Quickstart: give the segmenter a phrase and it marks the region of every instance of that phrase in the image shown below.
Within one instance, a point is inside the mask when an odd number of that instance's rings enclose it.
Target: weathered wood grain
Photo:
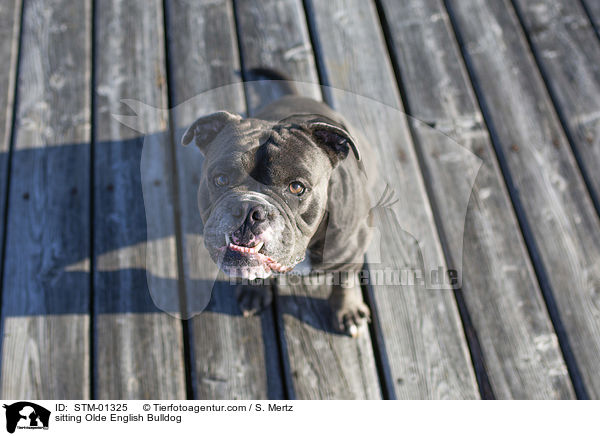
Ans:
[[[589,182],[592,195],[596,202],[596,206],[600,208],[600,120],[600,43],[586,14],[580,3],[562,0],[545,0],[525,1],[519,0],[514,2],[530,40],[540,68],[543,73],[557,109],[571,140],[571,144],[583,172]]]
[[[143,1],[101,0],[96,3],[95,67],[94,186],[94,316],[96,396],[101,399],[184,399],[186,395],[184,368],[183,336],[180,320],[162,311],[153,304],[151,291],[146,275],[162,270],[160,276],[167,286],[174,288],[170,295],[176,297],[173,306],[177,308],[177,272],[171,154],[168,124],[162,1]],[[122,98],[138,100],[158,109],[137,113],[141,131],[135,131],[119,123],[111,115],[123,113]],[[155,163],[141,167],[143,147],[146,159]],[[153,222],[147,224],[145,207],[149,207]],[[142,183],[151,178],[150,184],[142,196]],[[155,247],[157,255],[149,256],[147,252]],[[157,232],[162,238],[155,240]]]
[[[451,260],[462,261],[462,292],[481,345],[487,373],[496,398],[572,398],[574,394],[566,367],[500,171],[488,133],[479,110],[445,10],[440,0],[410,0],[401,3],[389,0],[382,0],[382,7],[392,40],[392,50],[403,86],[409,114],[422,122],[412,121],[413,131],[418,141],[426,177]],[[478,163],[483,162],[474,185],[470,187],[465,176],[465,165]],[[471,193],[469,208],[454,197],[463,192]],[[458,143],[453,145],[445,135],[451,135]]]
[[[328,85],[338,89],[329,90],[330,103],[367,137],[373,145],[382,185],[387,183],[401,201],[388,208],[374,211],[376,226],[380,233],[379,244],[375,244],[366,256],[369,262],[380,256],[381,263],[368,265],[372,274],[389,270],[395,273],[417,269],[423,273],[421,255],[426,258],[426,266],[436,265],[445,270],[445,263],[407,124],[374,5],[370,2],[348,0],[325,2],[309,2],[309,20],[317,46],[318,60]],[[478,394],[472,366],[453,294],[447,290],[427,290],[423,284],[384,280],[372,286],[394,385],[395,396],[399,398],[477,398]],[[362,99],[354,94],[369,97]],[[412,235],[403,229],[411,229]]]
[[[249,71],[255,68],[270,68],[285,74],[293,80],[299,94],[305,96],[320,100],[322,96],[318,81],[318,77],[302,3],[298,0],[277,0],[251,1],[235,1],[236,15],[244,70]],[[250,113],[258,111],[262,105],[267,104],[281,96],[281,87],[270,81],[262,82],[258,80],[245,83],[246,96]]]
[[[307,285],[301,283],[286,285],[279,281],[277,306],[282,322],[282,332],[290,371],[288,383],[291,397],[301,399],[372,399],[381,397],[370,337],[365,329],[358,340],[336,334],[331,330],[328,305],[326,299],[332,289],[323,279],[321,285]],[[321,100],[317,73],[302,4],[297,0],[270,0],[266,1],[244,0],[235,2],[243,66],[246,71],[258,67],[267,67],[286,74],[291,79],[298,82],[296,87],[301,95]],[[281,91],[276,82],[256,83],[245,83],[250,115],[261,106],[277,98],[277,90]]]
[[[2,383],[1,397],[6,398],[54,399],[87,398],[90,394],[90,352],[89,329],[90,282],[89,271],[70,272],[64,268],[74,262],[90,260],[90,143],[91,1],[32,1],[24,4],[23,33],[17,89],[18,107],[9,199],[2,315],[3,324]]]
[[[598,36],[600,37],[600,3],[596,0],[582,0],[582,4],[585,5],[586,10],[589,15],[591,19]]]
[[[177,106],[174,111],[180,222],[182,235],[184,279],[189,306],[197,307],[197,300],[212,292],[212,300],[204,312],[190,320],[190,331],[195,397],[205,399],[283,398],[283,390],[273,315],[271,311],[264,311],[260,316],[244,318],[239,311],[232,287],[222,275],[213,289],[214,271],[211,260],[205,257],[197,258],[202,245],[202,226],[196,199],[202,160],[200,152],[193,147],[183,148],[178,142],[184,129],[198,117],[219,110],[228,110],[239,113],[245,113],[244,93],[239,74],[240,67],[232,5],[230,1],[223,0],[210,2],[178,1],[167,1],[168,22],[167,33],[169,41],[172,103]]]
[[[5,215],[8,175],[9,153],[12,129],[16,70],[19,40],[21,13],[21,0],[10,0],[0,4],[0,58],[5,60],[0,66],[0,248],[3,244],[5,224],[4,219]],[[0,271],[2,271],[2,253],[0,249]]]
[[[583,380],[573,371],[574,385],[580,396],[586,395],[581,385],[582,380],[590,397],[600,397],[600,381],[598,377],[600,357],[600,311],[597,291],[600,283],[600,222],[534,60],[512,7],[507,1],[489,2],[482,0],[467,2],[448,0],[448,5],[482,106],[517,212],[528,245],[554,320],[565,333],[558,331],[569,369],[578,369]]]
[[[278,285],[278,314],[282,320],[293,392],[291,397],[299,399],[380,399],[382,395],[379,384],[370,336],[366,327],[356,339],[335,332],[331,326],[329,305],[327,299],[331,290],[324,278],[296,276],[293,280]]]

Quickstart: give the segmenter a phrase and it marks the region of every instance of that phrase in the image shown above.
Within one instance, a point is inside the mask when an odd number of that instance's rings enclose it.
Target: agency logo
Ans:
[[[31,402],[20,401],[9,405],[2,405],[6,410],[6,428],[9,433],[14,433],[16,429],[48,429],[50,416],[51,412],[43,407]]]

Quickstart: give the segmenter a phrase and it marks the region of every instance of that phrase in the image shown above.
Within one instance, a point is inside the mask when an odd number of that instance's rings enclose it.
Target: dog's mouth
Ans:
[[[258,267],[262,266],[267,273],[273,272],[278,273],[284,273],[289,271],[294,267],[285,266],[265,253],[264,249],[265,249],[264,241],[258,241],[256,240],[251,243],[254,245],[239,245],[232,242],[232,237],[229,235],[225,235],[226,244],[224,249],[245,257]],[[235,266],[229,266],[228,270],[236,270]],[[240,268],[247,268],[247,266],[240,266]]]

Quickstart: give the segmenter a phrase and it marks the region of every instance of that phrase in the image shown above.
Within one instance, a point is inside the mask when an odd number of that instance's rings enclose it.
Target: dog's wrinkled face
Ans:
[[[338,161],[346,157],[350,149],[355,150],[353,142],[342,126],[322,117],[301,115],[277,122],[247,119],[225,112],[220,112],[195,121],[184,135],[183,143],[187,145],[193,138],[205,156],[198,196],[199,207],[204,226],[204,242],[213,260],[229,275],[251,279],[267,277],[272,274],[289,271],[303,259],[308,245],[323,217],[326,209],[329,178]]]

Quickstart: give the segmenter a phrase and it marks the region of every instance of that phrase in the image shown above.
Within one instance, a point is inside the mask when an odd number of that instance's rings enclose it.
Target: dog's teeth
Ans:
[[[228,234],[226,234],[225,237],[226,241],[226,245],[229,246],[231,245],[230,238]]]
[[[264,243],[265,242],[260,242],[254,247],[252,248],[254,249],[256,253],[257,252],[263,247]]]

